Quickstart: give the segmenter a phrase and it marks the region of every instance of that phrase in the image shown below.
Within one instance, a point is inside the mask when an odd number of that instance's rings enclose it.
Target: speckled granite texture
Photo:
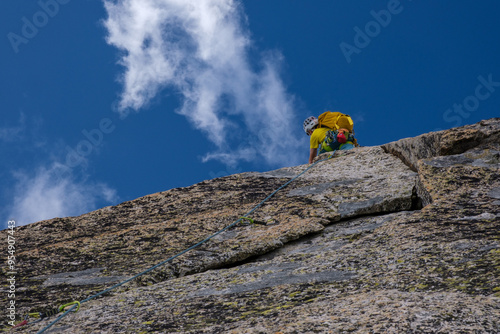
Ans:
[[[378,147],[360,147],[321,162],[273,197],[253,214],[252,218],[267,225],[242,223],[222,233],[202,246],[103,296],[83,304],[79,312],[67,316],[47,332],[54,333],[500,333],[500,122],[498,118],[467,126],[404,139]],[[16,229],[18,274],[16,302],[18,314],[40,311],[74,300],[82,300],[183,250],[237,220],[273,191],[307,167],[303,165],[262,173],[244,173],[202,182],[189,187],[169,190],[75,217],[51,219]],[[33,333],[47,325],[53,318],[14,331],[18,333]],[[6,302],[7,293],[1,293],[2,305]],[[0,278],[5,282],[5,269]]]

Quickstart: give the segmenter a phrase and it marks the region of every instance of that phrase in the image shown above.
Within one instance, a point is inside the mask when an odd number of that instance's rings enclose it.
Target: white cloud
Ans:
[[[114,202],[117,200],[116,192],[105,184],[80,182],[74,180],[70,170],[66,167],[58,164],[54,164],[49,167],[42,167],[38,168],[34,175],[18,172],[15,175],[17,181],[13,194],[13,202],[8,215],[8,219],[14,219],[18,225],[23,225],[46,219],[78,215],[88,212],[96,208],[97,201]]]
[[[289,164],[298,162],[300,126],[294,116],[293,98],[287,93],[279,74],[280,56],[274,52],[263,53],[260,60],[261,69],[253,69],[250,63],[249,47],[251,43],[240,3],[235,0],[125,0],[121,1],[103,0],[109,17],[103,22],[108,31],[107,42],[123,52],[120,62],[125,68],[122,78],[124,86],[118,108],[123,117],[133,110],[138,111],[148,105],[149,101],[165,88],[173,89],[181,94],[183,101],[178,112],[184,115],[218,147],[218,151],[206,154],[205,159],[232,157],[231,161],[248,158],[249,151],[271,164]]]

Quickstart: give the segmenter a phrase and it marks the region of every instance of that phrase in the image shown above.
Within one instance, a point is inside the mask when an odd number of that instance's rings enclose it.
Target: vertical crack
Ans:
[[[415,210],[419,210],[433,202],[432,198],[428,191],[425,188],[420,178],[420,176],[419,175],[416,179],[415,186],[413,187],[412,196],[412,209]]]

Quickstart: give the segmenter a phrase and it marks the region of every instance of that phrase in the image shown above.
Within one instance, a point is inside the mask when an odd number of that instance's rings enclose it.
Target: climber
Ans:
[[[358,146],[356,139],[354,137],[353,126],[353,122],[350,116],[337,112],[333,112],[327,111],[319,116],[318,118],[311,116],[306,119],[303,124],[304,131],[310,136],[310,145],[309,164],[311,164],[317,155],[319,149],[319,154],[337,150],[348,150]]]

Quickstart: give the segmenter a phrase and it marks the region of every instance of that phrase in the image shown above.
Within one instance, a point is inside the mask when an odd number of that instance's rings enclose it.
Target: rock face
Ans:
[[[331,159],[320,162],[273,196],[250,215],[256,224],[243,220],[194,249],[103,295],[83,303],[79,311],[67,315],[47,332],[66,333],[500,333],[500,119],[491,119],[472,125],[401,140],[378,147],[362,147],[336,155]],[[237,221],[271,193],[308,167],[304,165],[262,173],[245,173],[202,182],[189,187],[174,189],[102,209],[78,217],[56,218],[15,229],[17,252],[16,312],[20,321],[23,313],[43,311],[76,300],[82,300],[157,264]],[[30,333],[43,329],[53,318],[21,327],[16,331]],[[3,306],[7,301],[7,291],[1,294]],[[7,239],[7,231],[2,231],[2,238]]]

